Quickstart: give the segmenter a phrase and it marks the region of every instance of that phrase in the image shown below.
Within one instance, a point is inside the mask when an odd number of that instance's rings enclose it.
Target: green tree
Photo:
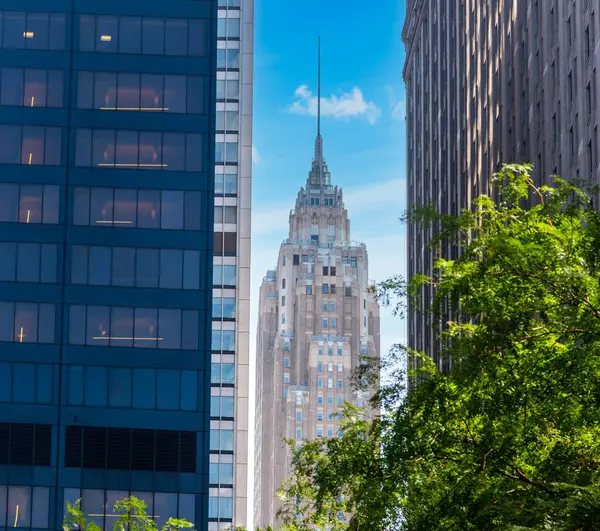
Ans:
[[[158,531],[159,529],[154,519],[148,516],[146,512],[147,506],[144,501],[132,496],[116,502],[113,510],[118,516],[113,527],[114,531]],[[88,522],[85,514],[81,509],[81,500],[77,500],[74,504],[67,502],[67,514],[64,519],[63,524],[63,531],[69,531],[73,529],[78,529],[82,531],[101,531],[101,528],[93,522]],[[192,523],[182,519],[169,518],[160,531],[173,531],[181,529],[189,529],[194,527]]]
[[[495,178],[497,201],[483,195],[458,216],[441,216],[428,207],[410,212],[409,221],[435,228],[438,236],[431,245],[438,250],[440,242],[450,242],[460,248],[460,259],[439,258],[433,277],[418,276],[408,285],[396,277],[381,286],[382,300],[392,301],[391,295],[406,296],[411,304],[424,283],[435,286],[435,298],[428,308],[435,322],[445,324],[440,340],[451,369],[443,375],[426,354],[398,347],[390,360],[393,383],[382,390],[380,398],[384,414],[374,422],[362,421],[355,411],[349,411],[341,439],[309,442],[294,454],[295,475],[280,491],[285,504],[281,512],[287,530],[308,529],[312,523],[323,529],[398,530],[600,530],[600,217],[591,204],[593,195],[556,177],[554,186],[536,187],[531,178],[531,166],[507,165]],[[402,362],[409,355],[420,361],[407,377],[418,384],[405,396]],[[353,515],[340,523],[338,512]]]

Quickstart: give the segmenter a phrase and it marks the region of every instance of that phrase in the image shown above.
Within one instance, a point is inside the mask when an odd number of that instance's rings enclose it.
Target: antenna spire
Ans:
[[[318,117],[317,115],[318,121],[318,125],[317,123],[318,129],[317,136],[320,137],[320,125],[321,111],[320,113],[321,105],[321,60],[320,39],[320,35],[318,38]]]

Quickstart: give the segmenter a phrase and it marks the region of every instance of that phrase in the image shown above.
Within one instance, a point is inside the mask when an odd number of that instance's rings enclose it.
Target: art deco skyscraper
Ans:
[[[403,38],[406,48],[405,80],[407,99],[408,155],[408,204],[432,204],[443,214],[456,214],[470,205],[473,198],[488,192],[490,179],[504,162],[531,162],[535,164],[534,177],[537,183],[548,182],[552,174],[598,182],[600,178],[600,89],[598,81],[600,66],[600,6],[597,1],[572,0],[408,0]],[[418,273],[431,274],[436,255],[426,247],[435,235],[435,227],[426,230],[410,225],[408,232],[409,278]],[[409,313],[409,342],[412,347],[427,352],[443,368],[436,336],[439,330],[419,308],[413,307]],[[432,299],[432,289],[428,285],[422,292],[424,306]],[[440,250],[445,257],[456,257],[457,249],[446,246]]]
[[[379,307],[369,290],[367,249],[364,244],[351,241],[348,213],[343,203],[342,190],[331,183],[331,176],[323,155],[323,143],[319,123],[312,166],[305,187],[301,188],[289,219],[289,237],[281,245],[276,269],[267,272],[260,289],[259,314],[257,337],[257,408],[255,464],[255,525],[274,525],[278,506],[276,491],[291,474],[290,452],[283,439],[292,439],[301,445],[302,441],[323,437],[335,437],[339,429],[339,416],[345,401],[368,409],[371,393],[354,389],[351,381],[363,357],[379,357]]]

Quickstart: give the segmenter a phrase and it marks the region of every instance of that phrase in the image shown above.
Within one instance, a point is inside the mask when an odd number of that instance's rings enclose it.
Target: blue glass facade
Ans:
[[[159,525],[172,515],[192,520],[198,529],[208,528],[212,317],[217,0],[138,0],[94,2],[81,0],[3,0],[0,13],[0,531],[16,527],[34,530],[61,529],[64,502],[83,498],[83,509],[104,529],[113,529],[113,502],[131,493],[145,500]]]

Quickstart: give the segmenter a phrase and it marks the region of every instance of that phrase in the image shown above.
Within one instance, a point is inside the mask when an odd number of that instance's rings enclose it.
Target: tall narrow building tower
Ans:
[[[338,433],[340,416],[344,402],[368,408],[371,393],[357,390],[352,386],[352,378],[363,357],[379,357],[379,307],[369,290],[367,250],[364,244],[351,241],[348,214],[342,199],[342,190],[331,184],[331,176],[323,155],[323,141],[320,131],[320,78],[318,126],[314,157],[305,188],[301,188],[289,219],[289,238],[282,243],[276,269],[268,272],[261,285],[257,343],[257,403],[255,467],[255,525],[274,525],[278,508],[276,491],[291,474],[290,460],[291,455],[283,439],[294,439],[299,446],[303,441],[323,437],[335,437]]]

